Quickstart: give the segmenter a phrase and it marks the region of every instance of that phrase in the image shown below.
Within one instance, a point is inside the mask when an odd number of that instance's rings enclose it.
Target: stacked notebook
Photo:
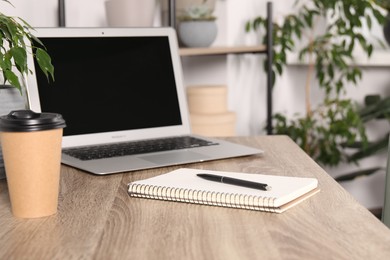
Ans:
[[[128,192],[130,196],[171,201],[209,205],[263,211],[280,213],[290,208],[315,194],[319,191],[318,186],[318,180],[314,178],[293,177],[270,175],[239,173],[182,168],[159,176],[134,182],[128,184]],[[207,180],[198,176],[198,174],[210,174],[266,184],[270,189],[264,190],[245,187]]]

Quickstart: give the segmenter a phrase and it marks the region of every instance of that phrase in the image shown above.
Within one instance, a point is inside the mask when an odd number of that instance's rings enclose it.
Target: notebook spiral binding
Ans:
[[[128,191],[130,196],[153,199],[199,204],[235,208],[266,211],[269,212],[276,212],[274,205],[275,198],[269,197],[258,197],[250,195],[245,195],[230,193],[225,193],[179,188],[173,188],[161,186],[156,186],[141,184],[129,184]]]

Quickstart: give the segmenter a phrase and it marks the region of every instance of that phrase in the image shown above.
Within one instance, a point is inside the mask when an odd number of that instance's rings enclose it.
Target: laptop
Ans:
[[[213,160],[234,157],[261,154],[261,150],[216,139],[192,135],[180,60],[176,32],[170,28],[36,28],[35,34],[45,45],[55,68],[55,81],[50,83],[29,56],[33,75],[28,76],[27,80],[30,108],[35,111],[61,113],[68,126],[64,129],[62,163],[78,168],[91,173],[101,175],[174,165]],[[126,150],[129,145],[132,147],[130,152]],[[173,144],[178,140],[180,145]]]

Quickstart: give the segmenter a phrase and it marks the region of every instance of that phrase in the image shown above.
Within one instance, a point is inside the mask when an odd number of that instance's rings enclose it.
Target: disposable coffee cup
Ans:
[[[0,117],[0,137],[11,204],[12,212],[14,216],[22,218],[37,218],[56,214],[58,203],[61,154],[61,147],[63,128],[66,126],[65,121],[60,114],[50,113],[36,113],[30,110],[19,110],[11,112],[7,115]]]

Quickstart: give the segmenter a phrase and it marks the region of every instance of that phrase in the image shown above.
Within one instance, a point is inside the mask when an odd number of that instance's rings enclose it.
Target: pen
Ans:
[[[271,190],[271,187],[266,184],[262,183],[249,181],[240,179],[233,178],[222,176],[210,174],[197,174],[198,177],[208,180],[218,182],[245,187],[250,188],[258,189],[266,191]]]

